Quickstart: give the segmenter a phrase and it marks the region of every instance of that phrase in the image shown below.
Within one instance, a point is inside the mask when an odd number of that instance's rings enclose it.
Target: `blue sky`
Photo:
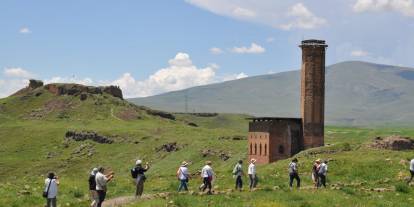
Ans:
[[[221,0],[161,0],[141,1],[125,0],[121,1],[95,0],[47,1],[1,0],[0,8],[0,97],[7,96],[25,85],[29,78],[41,79],[48,83],[53,82],[74,82],[93,85],[108,84],[120,85],[127,97],[147,96],[194,86],[257,75],[296,69],[300,68],[300,50],[297,46],[303,38],[317,38],[326,39],[329,45],[327,60],[327,65],[349,60],[360,60],[386,64],[414,66],[414,0]]]

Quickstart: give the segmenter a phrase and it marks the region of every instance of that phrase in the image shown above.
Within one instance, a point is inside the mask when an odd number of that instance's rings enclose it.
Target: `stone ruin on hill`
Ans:
[[[370,144],[371,147],[379,149],[396,150],[409,150],[414,149],[414,140],[408,137],[404,137],[396,135],[395,135],[384,138],[380,137],[376,137],[373,142],[373,143]]]
[[[81,141],[90,140],[98,143],[105,144],[112,144],[114,141],[108,137],[100,135],[95,132],[83,132],[67,131],[65,134],[65,138],[74,140],[75,141]]]
[[[67,95],[80,96],[80,100],[86,100],[88,94],[101,94],[106,93],[118,98],[123,99],[122,90],[117,86],[104,86],[98,87],[90,86],[86,86],[78,84],[60,84],[56,83],[44,85],[42,81],[38,80],[33,80],[33,79],[29,81],[29,86],[16,93],[16,94],[20,94],[24,92],[29,92],[32,90],[42,87],[53,94],[60,96],[63,95]]]

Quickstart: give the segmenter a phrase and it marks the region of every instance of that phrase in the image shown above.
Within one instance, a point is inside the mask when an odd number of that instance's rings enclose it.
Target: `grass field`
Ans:
[[[91,96],[85,101],[80,101],[77,97],[67,96],[56,97],[46,92],[39,96],[17,96],[0,100],[0,206],[42,206],[44,201],[41,196],[45,174],[49,171],[55,171],[61,178],[58,201],[63,206],[88,206],[88,191],[87,182],[89,171],[95,166],[104,166],[115,172],[115,180],[109,184],[108,198],[133,194],[134,188],[129,171],[137,158],[150,162],[153,167],[149,170],[144,194],[151,194],[166,192],[173,193],[166,199],[158,198],[140,201],[129,206],[414,206],[414,190],[403,182],[408,173],[406,159],[414,157],[414,151],[393,151],[372,149],[366,145],[375,137],[395,134],[414,137],[414,129],[394,128],[369,129],[357,128],[327,127],[325,134],[326,146],[305,151],[297,155],[304,189],[290,191],[287,186],[287,167],[289,160],[284,160],[268,165],[257,166],[260,178],[259,189],[254,192],[236,192],[210,196],[184,195],[175,193],[178,183],[175,177],[176,169],[182,160],[191,161],[189,168],[192,173],[200,170],[206,160],[212,160],[217,179],[214,184],[216,191],[226,191],[233,188],[233,179],[231,173],[234,163],[240,159],[246,160],[247,140],[223,139],[219,137],[246,136],[247,124],[246,116],[229,114],[222,114],[212,117],[202,117],[193,115],[177,114],[175,121],[152,115],[144,109],[106,95],[102,96]],[[329,166],[328,189],[317,191],[307,188],[311,185],[310,172],[312,161],[317,158],[330,159]],[[114,144],[101,144],[91,141],[65,141],[64,136],[67,130],[84,131],[95,131],[114,140]],[[163,144],[176,142],[180,149],[174,152],[157,151]],[[201,179],[196,178],[190,181],[190,189],[196,191]],[[205,149],[213,150],[213,155],[203,157],[201,152]],[[371,188],[382,188],[391,190],[386,192],[373,192]],[[219,157],[220,153],[228,154],[231,158],[225,161]],[[188,126],[189,122],[196,123],[198,127]],[[127,112],[133,115],[126,118],[122,115]],[[339,187],[331,190],[331,185]]]

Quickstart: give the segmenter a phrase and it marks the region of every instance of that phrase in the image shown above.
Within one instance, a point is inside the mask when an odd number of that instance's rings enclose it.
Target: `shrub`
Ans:
[[[397,192],[405,193],[409,193],[410,191],[409,186],[404,183],[399,183],[395,185],[395,188]]]

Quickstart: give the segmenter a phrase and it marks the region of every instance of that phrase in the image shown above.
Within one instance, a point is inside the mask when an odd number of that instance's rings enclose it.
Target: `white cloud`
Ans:
[[[34,76],[29,72],[27,71],[22,68],[18,67],[14,68],[5,68],[3,72],[5,76],[9,77],[20,78],[31,78]]]
[[[375,11],[377,12],[382,11],[391,11],[398,12],[406,16],[414,16],[414,1],[412,0],[357,0],[353,6],[353,10],[356,12],[360,12]]]
[[[233,10],[233,14],[238,17],[242,17],[251,18],[256,16],[256,13],[255,12],[245,8],[238,7]]]
[[[352,51],[351,52],[351,56],[356,57],[364,57],[369,56],[370,53],[366,51],[362,50],[354,50]]]
[[[251,43],[250,47],[244,47],[246,46],[238,47],[233,47],[230,52],[243,54],[245,53],[256,54],[263,53],[267,50],[265,48],[255,43]]]
[[[236,80],[244,78],[246,78],[249,76],[243,72],[242,72],[238,74],[234,74],[226,75],[220,80],[223,81],[227,81]]]
[[[284,30],[290,30],[295,28],[304,29],[313,29],[324,25],[328,22],[325,19],[318,17],[311,12],[305,5],[301,3],[298,3],[294,5],[289,9],[287,16],[292,18],[288,23],[279,25],[279,29],[280,28]]]
[[[165,92],[170,91],[184,89],[189,87],[207,84],[215,82],[215,72],[218,68],[218,65],[213,64],[203,68],[199,68],[193,64],[188,54],[184,53],[178,53],[173,59],[169,60],[169,66],[161,69],[151,75],[148,79],[140,81],[135,79],[130,73],[125,73],[118,79],[111,83],[115,85],[119,85],[124,92],[126,97],[137,97],[148,96]]]
[[[0,79],[0,98],[6,97],[10,95],[27,86],[28,84],[28,80],[26,79],[6,79],[4,80]]]
[[[271,43],[275,41],[275,38],[273,37],[269,37],[266,39],[266,43],[267,42]]]
[[[186,2],[211,12],[219,15],[226,16],[237,19],[269,25],[278,29],[289,30],[294,28],[301,29],[314,29],[327,23],[324,18],[318,17],[309,9],[305,7],[303,3],[299,3],[299,0],[262,0],[258,1],[242,0],[185,0]],[[314,7],[323,10],[321,7]]]
[[[33,32],[27,27],[23,27],[19,29],[19,33],[24,34],[29,34]]]
[[[209,49],[211,50],[209,50],[211,54],[218,55],[224,53],[224,52],[221,48],[215,47],[211,48]]]

